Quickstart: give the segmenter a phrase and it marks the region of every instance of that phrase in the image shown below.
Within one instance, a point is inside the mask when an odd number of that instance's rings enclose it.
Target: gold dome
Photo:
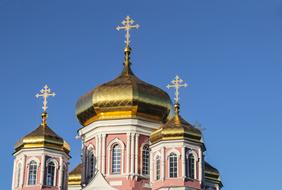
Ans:
[[[215,168],[209,164],[209,163],[205,161],[205,173],[204,171],[205,179],[208,180],[215,182],[213,183],[219,184],[220,188],[224,187],[223,186],[220,176],[220,172]]]
[[[202,136],[200,130],[194,127],[182,118],[179,114],[179,105],[175,104],[176,109],[176,113],[174,117],[170,119],[170,120],[155,131],[150,135],[150,140],[152,143],[156,143],[163,140],[163,141],[170,140],[175,140],[186,139],[192,141],[199,142],[201,143]]]
[[[39,148],[47,148],[66,152],[68,155],[70,151],[70,145],[59,136],[50,128],[48,127],[46,123],[47,114],[45,111],[42,115],[42,120],[43,118],[42,124],[33,131],[18,141],[15,146],[15,152],[17,152],[22,149]]]
[[[68,180],[68,185],[80,185],[81,183],[81,177],[82,169],[82,165],[81,163],[79,164],[69,173]]]
[[[117,119],[132,118],[139,118],[161,122],[165,121],[171,109],[171,101],[167,93],[159,88],[145,82],[135,76],[131,69],[129,59],[130,49],[128,46],[125,50],[125,59],[123,71],[116,79],[101,85],[97,87],[79,99],[76,106],[76,114],[78,119],[83,126],[85,126],[97,120]]]

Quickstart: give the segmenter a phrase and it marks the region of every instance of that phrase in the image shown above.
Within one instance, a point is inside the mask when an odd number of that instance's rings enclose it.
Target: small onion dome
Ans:
[[[43,120],[42,124],[33,131],[18,141],[15,146],[15,152],[17,152],[22,149],[39,148],[47,148],[55,150],[63,151],[68,154],[69,154],[70,150],[70,145],[59,136],[50,128],[48,127],[46,123],[47,114],[45,111],[42,115]]]
[[[82,165],[81,163],[79,164],[69,173],[68,180],[68,185],[80,185],[81,183],[81,175],[82,169]]]
[[[193,141],[202,143],[202,138],[201,131],[198,129],[194,127],[186,121],[179,115],[178,110],[176,110],[176,112],[175,116],[166,123],[156,130],[150,135],[150,139],[151,143],[156,143],[160,141],[173,140],[179,140],[181,139]]]
[[[118,119],[133,118],[137,118],[161,122],[165,121],[171,109],[171,101],[167,93],[159,88],[145,82],[135,76],[131,69],[129,59],[130,49],[128,46],[125,50],[125,59],[123,71],[116,79],[101,85],[95,88],[79,99],[76,105],[76,114],[78,119],[83,126],[85,126],[97,120]]]
[[[207,162],[205,160],[205,179],[213,182],[214,183],[218,184],[222,189],[223,185],[221,181],[220,174],[218,170],[212,166]]]

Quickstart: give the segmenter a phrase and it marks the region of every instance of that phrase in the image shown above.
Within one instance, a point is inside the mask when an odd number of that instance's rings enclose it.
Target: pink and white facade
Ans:
[[[54,150],[43,148],[34,148],[30,149],[25,149],[15,153],[14,167],[12,187],[13,190],[37,190],[41,189],[56,190],[66,190],[67,188],[68,161],[69,157],[66,153]]]

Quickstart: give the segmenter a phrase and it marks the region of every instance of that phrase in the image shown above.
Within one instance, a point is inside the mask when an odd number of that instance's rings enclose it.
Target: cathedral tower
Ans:
[[[140,26],[138,25],[133,25],[134,21],[131,18],[127,17],[122,23],[124,25],[116,28],[119,30],[124,29],[126,32],[126,45],[124,51],[124,66],[120,75],[113,80],[95,88],[78,100],[76,108],[77,117],[83,127],[78,131],[79,135],[83,142],[83,154],[81,184],[86,189],[100,189],[106,189],[106,187],[100,187],[101,182],[97,179],[97,176],[116,189],[125,190],[130,190],[135,189],[142,190],[149,189],[149,137],[152,131],[158,128],[165,121],[171,109],[171,102],[167,93],[159,88],[140,80],[133,72],[131,68],[130,57],[131,49],[129,45],[130,41],[129,36],[129,30]]]
[[[67,142],[55,133],[47,124],[47,119],[48,115],[46,111],[47,109],[47,98],[50,96],[55,96],[55,94],[51,92],[47,85],[40,91],[42,93],[35,96],[38,97],[43,97],[44,100],[43,105],[42,122],[35,130],[25,136],[16,143],[14,155],[14,167],[12,187],[13,190],[42,190],[46,189],[51,190],[67,190],[67,184],[68,164],[70,148]]]

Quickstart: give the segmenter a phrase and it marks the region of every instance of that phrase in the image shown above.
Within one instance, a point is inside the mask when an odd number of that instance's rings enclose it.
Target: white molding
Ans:
[[[175,153],[176,154],[178,158],[180,158],[180,154],[178,150],[174,148],[170,149],[166,152],[166,159],[168,159],[168,158],[171,153]]]
[[[143,161],[144,163],[143,158],[143,149],[146,144],[148,147],[149,147],[149,143],[146,141],[142,143],[140,147],[140,172],[141,170],[140,175],[143,175]],[[149,164],[148,162],[149,166],[149,176],[150,174],[150,162],[151,156],[150,152],[151,154],[150,147],[149,150]]]
[[[139,134],[136,134],[135,137],[135,158],[134,156],[135,160],[135,174],[139,175],[138,174],[138,154],[139,150],[138,152],[139,148],[138,150],[139,140]]]
[[[130,159],[130,174],[133,175],[134,173],[134,142],[135,134],[134,132],[131,136],[131,144]]]
[[[112,140],[109,144],[107,148],[108,156],[108,175],[112,175],[110,174],[115,175],[113,174],[112,174],[111,170],[112,168],[110,167],[112,167],[111,163],[112,159],[112,149],[113,145],[118,144],[120,145],[121,149],[121,163],[120,165],[121,169],[121,173],[119,175],[125,174],[124,173],[124,146],[125,146],[123,142],[120,139],[116,138]]]
[[[127,137],[126,148],[126,173],[128,176],[129,172],[129,167],[130,153],[130,144],[131,140],[130,142],[131,137],[131,133],[127,133]]]
[[[45,166],[41,167],[40,182],[41,188],[44,184],[44,178],[45,174],[44,176],[45,167],[43,167]],[[43,153],[41,160],[42,158],[42,162],[44,166],[45,162],[46,157]]]
[[[105,158],[106,160],[105,156],[106,142],[106,134],[102,134],[102,158],[101,156],[102,162],[102,172],[100,173],[105,174]]]
[[[166,157],[166,162],[165,166],[167,167],[167,178],[172,179],[176,179],[180,177],[179,174],[179,162],[180,156],[179,152],[175,149],[170,150],[172,151],[167,152]],[[177,157],[177,176],[175,178],[171,178],[170,175],[170,162],[169,157],[171,153],[174,153]]]

